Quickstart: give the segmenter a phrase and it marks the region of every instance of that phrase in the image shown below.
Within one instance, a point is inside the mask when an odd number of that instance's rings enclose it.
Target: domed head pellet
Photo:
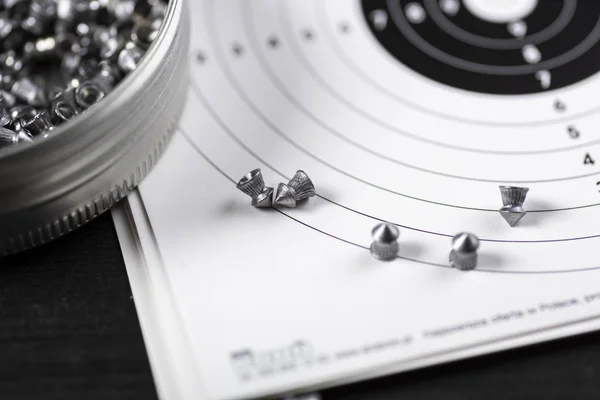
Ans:
[[[399,248],[398,239],[400,235],[400,232],[397,226],[387,223],[380,223],[372,231],[372,235],[373,241],[370,247],[370,250],[373,257],[379,260],[386,261],[394,260],[398,256]]]
[[[131,39],[135,44],[141,48],[146,49],[150,46],[157,36],[159,31],[148,21],[140,21],[133,27],[131,35]]]
[[[464,271],[472,270],[476,268],[477,264],[477,251],[480,245],[479,240],[475,234],[464,232],[456,235],[452,241],[452,249],[449,257],[450,265],[455,268]]]
[[[524,187],[504,186],[500,186],[501,195],[502,197],[503,207],[500,208],[499,213],[511,227],[516,225],[526,213],[525,209],[523,207],[524,202],[529,189]]]
[[[287,184],[279,183],[277,190],[274,203],[277,205],[292,208],[296,207],[297,203],[298,202],[313,196],[316,194],[315,187],[311,180],[305,172],[299,169],[297,172]]]

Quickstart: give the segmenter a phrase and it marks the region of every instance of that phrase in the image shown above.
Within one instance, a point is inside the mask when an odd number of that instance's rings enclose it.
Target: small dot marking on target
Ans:
[[[574,126],[573,125],[569,125],[567,128],[568,133],[571,139],[576,139],[580,137],[580,133],[578,129]]]
[[[440,3],[440,7],[444,13],[448,15],[449,16],[455,16],[458,12],[460,8],[460,2],[457,0],[441,0]]]
[[[549,89],[551,86],[551,77],[552,77],[550,72],[546,70],[543,70],[536,72],[535,78],[536,77],[540,83],[541,87],[544,89]]]
[[[203,65],[206,61],[206,56],[204,52],[202,51],[198,51],[196,54],[196,60],[198,64]]]
[[[526,62],[530,64],[536,64],[540,62],[542,58],[541,52],[539,50],[535,45],[528,44],[523,47],[522,51],[523,57]]]
[[[349,23],[346,21],[342,21],[339,25],[339,30],[342,34],[346,34],[350,33],[351,29]]]
[[[370,20],[371,20],[374,27],[377,31],[381,31],[385,29],[387,26],[389,18],[388,19],[388,14],[385,10],[381,9],[376,9],[378,10],[373,10],[370,14]]]
[[[236,42],[232,46],[232,50],[233,54],[237,57],[241,57],[244,53],[244,48],[241,44]]]
[[[221,8],[220,21],[211,14],[205,22],[209,34],[197,35],[210,43],[200,43],[214,61],[208,71],[221,74],[217,85],[205,74],[197,74],[193,98],[200,101],[209,111],[207,115],[189,121],[186,138],[229,176],[238,177],[227,160],[241,157],[264,167],[271,179],[286,181],[293,167],[304,167],[313,172],[324,188],[314,203],[318,208],[300,209],[288,218],[329,237],[362,247],[369,246],[351,229],[338,232],[336,222],[342,219],[371,226],[374,220],[392,220],[407,231],[408,237],[425,248],[411,261],[426,262],[432,253],[441,249],[442,255],[435,263],[447,267],[447,236],[463,230],[481,233],[486,252],[502,254],[502,263],[490,266],[489,259],[483,258],[482,269],[497,272],[521,272],[550,271],[558,269],[552,259],[523,262],[528,256],[522,251],[545,244],[522,244],[546,240],[565,249],[593,239],[588,231],[561,225],[559,230],[547,230],[545,224],[567,216],[582,215],[597,208],[586,199],[563,196],[579,184],[564,180],[564,184],[554,185],[555,171],[548,173],[549,184],[536,184],[529,215],[514,235],[504,236],[503,230],[510,228],[498,216],[497,189],[493,191],[493,201],[487,204],[485,186],[498,186],[480,182],[452,183],[454,191],[442,190],[451,178],[429,175],[447,170],[432,164],[440,148],[431,146],[431,153],[418,153],[416,144],[405,140],[403,151],[427,155],[431,171],[414,173],[422,178],[421,188],[410,185],[412,171],[406,170],[402,184],[395,187],[393,175],[385,178],[361,169],[361,162],[381,163],[368,147],[378,139],[383,146],[393,148],[397,142],[392,131],[383,132],[374,119],[363,119],[356,124],[358,112],[342,103],[343,99],[329,86],[331,75],[339,74],[350,89],[358,82],[356,74],[350,75],[331,59],[350,52],[357,38],[367,42],[393,66],[396,62],[365,28],[401,39],[383,0],[361,15],[361,8],[354,7],[354,14],[335,12],[345,6],[333,0],[327,3],[330,10],[321,20],[308,13],[303,17],[292,1],[274,9],[242,4],[239,19],[230,19],[230,9],[213,0],[214,8]],[[593,125],[588,121],[571,119],[572,111],[579,112],[580,105],[565,91],[558,94],[542,94],[539,108],[550,114],[568,111],[560,122],[546,130],[547,136],[567,143],[576,138],[594,137]],[[510,32],[507,23],[498,24],[497,35],[518,44],[510,50],[521,64],[531,66],[542,64],[550,54],[544,46],[529,39],[538,27],[525,17],[523,21],[529,29],[520,33]],[[586,155],[595,162],[598,150],[572,144],[561,168],[586,169],[588,178],[595,175],[595,165],[585,161]],[[536,94],[553,88],[555,80],[561,83],[562,75],[554,69],[539,68],[535,78]],[[506,139],[512,128],[480,125],[480,135],[503,136],[503,142],[522,143]],[[461,2],[457,12],[439,10],[456,24],[469,12]],[[231,45],[244,37],[244,61],[236,63]],[[434,23],[424,0],[419,0],[427,17],[415,29],[429,29]],[[500,228],[483,233],[473,223],[487,218]],[[528,44],[534,45],[540,52],[539,61],[523,56],[523,48]],[[312,63],[314,59],[329,54],[333,46],[340,46],[325,64]],[[306,27],[317,34],[318,42],[308,45],[304,33]],[[275,36],[277,47],[284,42],[285,48],[276,56],[268,42]],[[592,193],[589,178],[579,180],[590,195],[598,198],[596,189]],[[398,113],[395,104],[388,99],[380,109]],[[257,145],[266,141],[278,146],[280,153],[268,152],[268,146]],[[508,151],[504,163],[509,164],[521,157]],[[484,179],[499,179],[486,173],[495,171],[486,167],[486,172],[476,172]],[[412,135],[422,135],[427,126],[410,129]],[[431,225],[422,217],[421,208],[437,223]],[[342,39],[344,31],[341,21],[347,22],[352,31]],[[580,260],[574,260],[574,268],[591,267]],[[455,142],[452,151],[462,152],[464,143]],[[197,129],[196,121],[209,124],[210,129]],[[486,165],[492,157],[475,152],[473,156],[484,158]],[[394,207],[412,211],[399,215],[393,213]],[[362,146],[350,147],[344,135]],[[321,11],[319,0],[313,0],[316,13]],[[455,199],[447,196],[453,192],[464,193]],[[401,3],[403,15],[408,1],[394,0]],[[355,101],[349,89],[345,101]],[[289,18],[294,24],[286,23],[285,11],[289,11]],[[552,108],[555,99],[560,101],[558,109]],[[413,161],[397,156],[397,160],[409,163]],[[410,91],[411,96],[423,96],[417,91]],[[335,121],[345,121],[345,126],[336,126]],[[369,137],[351,136],[355,131]],[[388,169],[406,169],[389,164]],[[380,67],[379,60],[373,59],[374,67]],[[545,155],[540,155],[541,164],[546,163]],[[518,184],[510,179],[501,184]],[[538,161],[531,158],[531,170]],[[355,92],[363,94],[364,84]],[[495,154],[493,158],[503,159],[503,154]],[[441,0],[435,0],[429,4],[443,4]],[[545,191],[544,186],[552,187],[555,191]],[[365,18],[369,25],[361,23],[360,18]],[[527,139],[525,133],[516,139]],[[504,176],[507,170],[497,168]],[[413,73],[413,80],[422,78]],[[223,26],[237,27],[231,31]],[[455,88],[445,87],[451,93]]]
[[[405,10],[406,16],[409,22],[413,24],[422,24],[425,20],[427,15],[421,4],[414,2],[407,4]]]
[[[371,3],[367,0],[362,0],[363,8],[369,26],[384,48],[401,62],[418,73],[444,84],[472,91],[493,94],[527,94],[559,89],[579,82],[592,76],[600,70],[600,58],[595,55],[600,49],[600,2],[590,2],[563,0],[548,2],[533,0],[466,0],[461,3],[448,0],[390,0]],[[382,29],[383,11],[394,24],[386,23],[386,28]],[[552,74],[552,85],[549,85],[548,74]],[[383,2],[387,8],[380,7]]]
[[[307,42],[311,42],[315,40],[315,34],[313,30],[309,28],[307,28],[302,31],[302,36]]]
[[[279,47],[280,43],[280,41],[278,37],[274,35],[271,35],[267,40],[267,45],[272,49],[276,49]]]
[[[515,22],[510,22],[507,26],[507,28],[510,34],[511,34],[515,37],[521,39],[527,34],[527,25],[525,22],[521,21],[513,21]]]

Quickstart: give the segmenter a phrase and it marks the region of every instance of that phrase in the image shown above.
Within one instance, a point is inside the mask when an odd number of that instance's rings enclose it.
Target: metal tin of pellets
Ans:
[[[16,84],[16,98],[48,103],[43,114],[33,118],[29,115],[2,128],[12,130],[17,135],[5,134],[6,140],[16,144],[0,148],[0,256],[11,254],[48,242],[79,227],[110,208],[140,183],[159,159],[171,137],[183,108],[188,85],[187,60],[189,37],[189,24],[182,0],[171,0],[166,7],[166,13],[158,33],[141,58],[137,54],[122,56],[128,67],[137,66],[112,89],[108,68],[103,79],[86,83],[85,88],[44,100],[36,91],[39,84],[35,79],[11,82],[10,88],[0,83],[0,96],[6,92],[4,119],[12,106],[11,91]],[[61,14],[55,30],[61,31],[77,20],[78,13],[96,13],[95,9],[86,10],[82,8],[34,9],[49,2],[33,0],[37,5],[30,8],[19,29],[6,33],[8,39],[0,39],[6,46],[23,41],[33,33],[44,31],[49,12]],[[28,46],[31,57],[45,57],[44,50],[54,44],[50,40]],[[84,43],[83,48],[74,43],[70,48],[76,50],[95,45],[93,36],[81,35],[77,40]],[[87,71],[78,64],[72,71],[76,85],[88,79],[75,77]],[[23,68],[20,61],[11,54],[7,61],[12,68]],[[140,30],[133,36],[147,45],[147,33]],[[129,10],[119,10],[120,16],[126,21]],[[22,30],[29,32],[24,39],[14,33]],[[54,127],[49,132],[36,136],[45,127]],[[109,41],[111,32],[98,34]],[[115,64],[119,62],[118,52],[113,55]],[[140,47],[134,44],[127,47],[136,51]],[[76,54],[85,60],[86,54]],[[80,26],[81,34],[87,28]],[[88,108],[82,112],[81,104]],[[109,4],[125,3],[114,1]]]

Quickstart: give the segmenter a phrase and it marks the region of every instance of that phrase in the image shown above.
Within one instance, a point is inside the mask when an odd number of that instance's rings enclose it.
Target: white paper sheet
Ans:
[[[373,44],[354,2],[246,1],[188,1],[193,24],[190,91],[179,131],[160,164],[140,188],[141,201],[136,197],[130,204],[147,269],[161,288],[144,297],[160,309],[151,318],[177,313],[167,324],[179,331],[180,338],[165,337],[163,346],[176,346],[171,363],[186,371],[184,398],[241,399],[324,387],[592,330],[599,327],[600,303],[598,236],[594,220],[598,219],[597,167],[581,164],[581,156],[595,149],[592,138],[573,149],[563,127],[590,122],[577,114],[589,106],[578,98],[598,81],[529,97],[486,96],[450,89],[417,76]],[[247,172],[259,166],[271,186],[288,180],[298,168],[305,170],[314,181],[318,195],[296,209],[261,210],[250,207],[250,199],[236,189],[234,184]],[[471,230],[482,239],[478,269],[467,274],[447,267],[452,235]],[[370,231],[381,220],[396,223],[401,230],[399,259],[382,264],[369,255]],[[531,212],[513,229],[496,213],[501,204],[498,184],[525,183],[531,190],[525,206]],[[431,113],[393,100],[355,76],[336,51],[375,72],[368,75],[413,102],[436,107]],[[535,154],[485,153],[491,149],[509,150],[506,141],[523,137],[522,148]],[[568,120],[551,113],[557,94],[570,105]],[[334,36],[340,20],[351,26],[351,38]],[[554,123],[562,134],[552,136],[544,120]],[[498,127],[498,117],[514,122],[515,127]],[[399,128],[428,141],[396,134]],[[310,41],[303,40],[307,29],[314,33]]]

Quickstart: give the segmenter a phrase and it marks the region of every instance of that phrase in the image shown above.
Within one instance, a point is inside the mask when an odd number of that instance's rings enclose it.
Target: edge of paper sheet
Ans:
[[[201,375],[196,364],[191,355],[191,347],[169,288],[163,265],[140,194],[135,190],[125,202],[113,211],[113,217],[124,257],[158,393],[161,399],[213,399],[201,383]],[[600,329],[600,316],[553,327],[546,328],[469,347],[421,357],[387,366],[375,371],[365,371],[324,383],[303,386],[293,391],[274,394],[260,393],[252,393],[249,398],[276,397],[293,393],[318,390],[450,362],[500,351],[585,333]]]
[[[144,220],[138,216],[143,210],[137,189],[125,200],[113,209],[112,215],[123,255],[146,348],[157,392],[160,399],[193,399],[202,400],[208,398],[205,388],[202,386],[196,364],[190,355],[188,339],[183,332],[183,325],[179,319],[179,314],[173,302],[163,271],[161,258],[152,253],[157,252],[149,238],[151,228],[144,226]]]

